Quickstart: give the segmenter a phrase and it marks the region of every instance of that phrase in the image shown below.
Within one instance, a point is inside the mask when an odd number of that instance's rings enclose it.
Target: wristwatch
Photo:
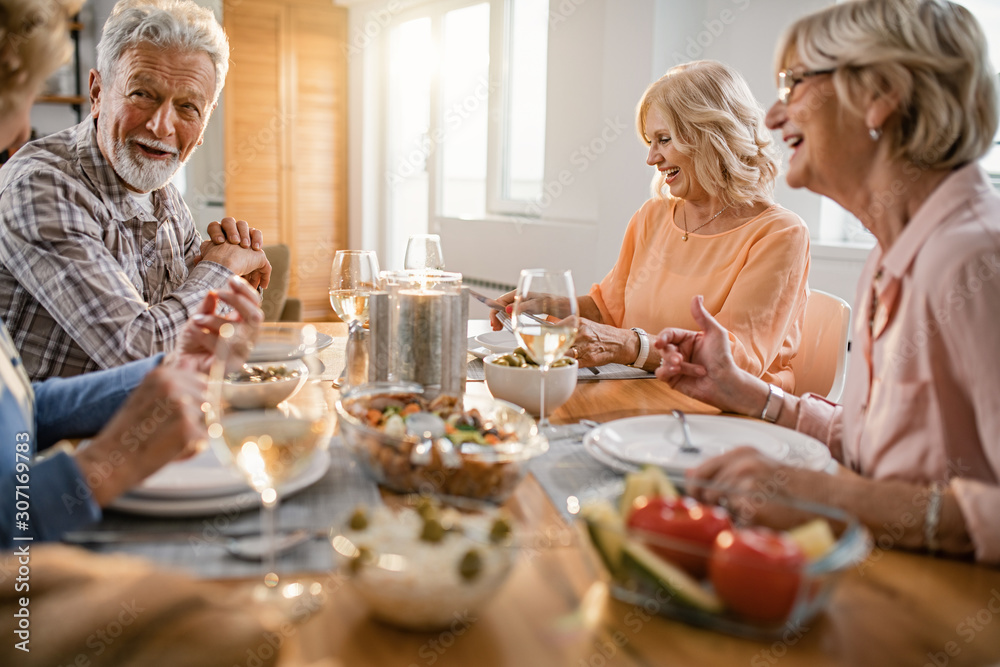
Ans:
[[[639,354],[631,366],[639,368],[643,367],[649,355],[649,338],[647,333],[642,329],[634,326],[631,330],[637,334],[639,338],[640,346]]]
[[[784,391],[773,384],[768,384],[769,393],[763,410],[761,414],[761,419],[772,423],[776,422],[782,410],[784,399]]]

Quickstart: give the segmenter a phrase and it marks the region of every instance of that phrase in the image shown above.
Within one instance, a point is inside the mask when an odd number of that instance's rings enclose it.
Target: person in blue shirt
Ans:
[[[209,294],[183,328],[173,351],[112,369],[31,384],[5,326],[0,321],[0,549],[30,540],[57,540],[63,532],[97,521],[105,505],[174,458],[192,454],[206,438],[202,408],[206,386],[205,374],[211,364],[220,325],[228,320],[241,320],[255,330],[263,318],[258,294],[245,280],[233,275],[224,289]],[[76,0],[0,0],[0,148],[10,146],[30,122],[30,108],[43,82],[68,56],[67,21],[78,8]],[[246,225],[210,224],[209,233],[217,243],[221,233],[227,243],[251,242]],[[74,450],[51,446],[62,439],[93,435]],[[215,314],[220,301],[231,309],[225,317]]]

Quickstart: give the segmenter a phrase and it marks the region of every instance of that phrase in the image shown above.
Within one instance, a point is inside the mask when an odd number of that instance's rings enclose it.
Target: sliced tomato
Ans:
[[[665,559],[677,565],[696,578],[701,578],[705,576],[712,547],[718,534],[732,526],[731,521],[725,511],[718,507],[706,505],[687,497],[674,498],[658,497],[650,500],[644,505],[637,505],[629,516],[628,524],[630,528],[650,534],[651,539],[647,539],[647,546]],[[654,539],[660,535],[664,539]]]

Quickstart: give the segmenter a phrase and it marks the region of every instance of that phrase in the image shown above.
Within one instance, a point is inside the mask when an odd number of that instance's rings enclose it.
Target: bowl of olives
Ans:
[[[519,347],[512,352],[505,354],[495,353],[484,358],[485,381],[493,397],[518,405],[534,415],[540,416],[541,380],[541,368],[531,360],[525,349]],[[570,398],[576,387],[579,366],[577,360],[563,356],[552,364],[545,375],[545,410],[548,415],[561,406]]]
[[[345,523],[330,533],[336,568],[345,576],[351,587],[367,604],[372,615],[383,622],[408,629],[426,631],[446,628],[463,615],[476,614],[495,596],[511,572],[518,550],[511,514],[493,505],[465,499],[409,495],[393,506],[357,507]]]

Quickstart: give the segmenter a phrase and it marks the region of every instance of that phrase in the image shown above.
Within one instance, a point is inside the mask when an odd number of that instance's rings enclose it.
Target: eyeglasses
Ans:
[[[778,85],[777,96],[779,101],[786,105],[790,99],[793,90],[796,85],[807,78],[826,74],[830,74],[836,71],[836,68],[807,71],[796,74],[792,69],[787,69],[778,73]]]

